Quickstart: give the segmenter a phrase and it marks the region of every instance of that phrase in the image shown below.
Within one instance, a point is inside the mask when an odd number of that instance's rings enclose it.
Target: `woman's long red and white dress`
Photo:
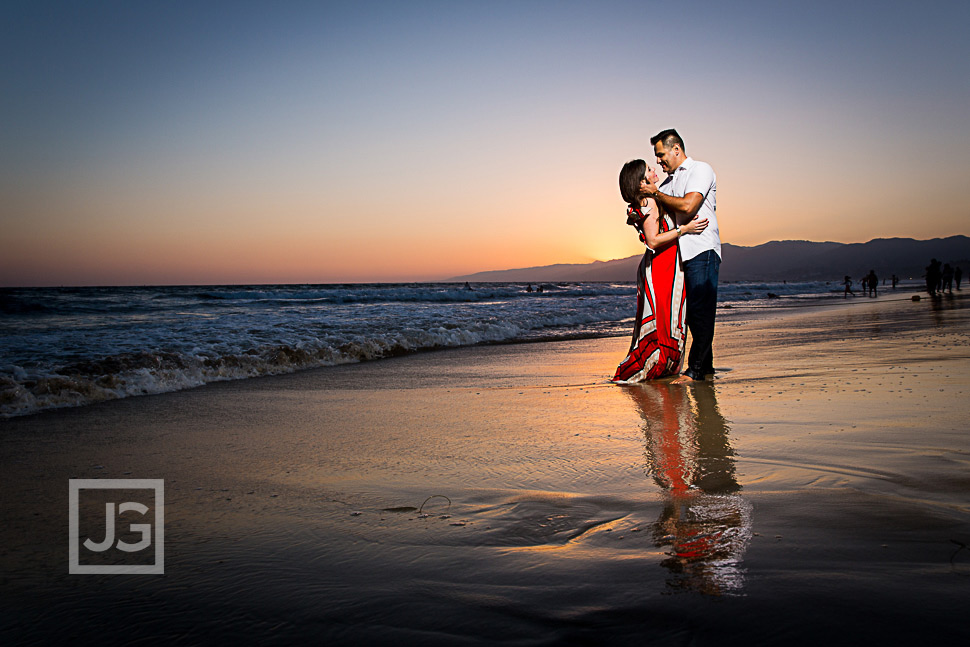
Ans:
[[[637,310],[631,346],[628,355],[619,365],[613,378],[614,382],[633,383],[678,374],[686,343],[686,306],[684,280],[678,244],[672,242],[656,252],[648,247],[638,268],[637,281]],[[630,207],[628,211],[628,223],[636,228],[642,241],[647,244],[643,229],[645,216],[641,210]],[[675,227],[670,216],[660,215],[660,234]]]

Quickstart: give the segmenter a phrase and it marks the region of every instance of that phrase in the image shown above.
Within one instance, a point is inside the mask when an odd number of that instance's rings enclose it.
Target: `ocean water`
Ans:
[[[369,360],[439,348],[469,345],[624,335],[630,333],[636,298],[634,283],[563,283],[534,285],[515,283],[447,284],[449,283],[394,284],[37,288],[0,289],[0,416],[7,417],[125,397],[179,390],[215,381],[247,378]],[[755,309],[786,307],[841,297],[841,287],[834,283],[733,283],[720,285],[721,318],[739,317]]]

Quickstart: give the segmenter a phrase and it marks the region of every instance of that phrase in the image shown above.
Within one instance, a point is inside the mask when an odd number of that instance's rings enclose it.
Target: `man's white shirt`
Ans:
[[[704,198],[697,215],[708,220],[708,227],[699,234],[684,234],[678,241],[680,248],[682,260],[686,261],[707,250],[714,250],[721,258],[721,245],[716,214],[716,177],[712,167],[706,163],[687,157],[681,165],[657,188],[662,192],[673,197],[683,197],[689,193],[700,193]],[[676,221],[682,224],[682,217]]]

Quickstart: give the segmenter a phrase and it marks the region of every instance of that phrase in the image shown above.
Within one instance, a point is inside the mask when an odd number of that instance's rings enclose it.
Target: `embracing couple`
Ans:
[[[687,157],[683,140],[675,130],[663,130],[651,139],[657,161],[667,176],[658,188],[655,170],[643,160],[634,160],[624,165],[619,176],[620,194],[628,204],[627,223],[635,227],[647,248],[638,270],[637,285],[638,304],[633,337],[629,353],[612,377],[614,382],[639,382],[680,374],[688,328],[693,338],[686,368],[672,383],[686,383],[703,380],[705,376],[714,373],[712,351],[721,249],[716,212],[716,178],[711,165]]]

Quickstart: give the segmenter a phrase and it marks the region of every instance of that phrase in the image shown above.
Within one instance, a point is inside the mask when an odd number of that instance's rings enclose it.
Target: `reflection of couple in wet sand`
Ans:
[[[673,388],[665,383],[638,385],[627,389],[644,423],[647,470],[664,492],[663,509],[653,528],[654,543],[659,547],[669,547],[662,565],[672,572],[666,583],[671,589],[692,590],[708,594],[739,593],[743,587],[745,574],[740,564],[751,537],[751,504],[738,494],[741,488],[736,479],[734,452],[729,443],[727,423],[718,410],[713,384],[701,384],[690,390]]]
[[[700,381],[713,372],[712,346],[721,248],[716,213],[716,177],[711,166],[686,156],[684,142],[675,130],[665,130],[651,138],[656,158],[667,177],[658,188],[656,172],[643,160],[630,161],[622,168],[619,179],[621,195],[628,204],[628,224],[633,225],[648,248],[638,269],[637,284],[638,305],[630,352],[619,366],[613,378],[615,382],[639,382],[675,375],[680,372],[688,329],[693,337],[687,367],[674,383]]]

